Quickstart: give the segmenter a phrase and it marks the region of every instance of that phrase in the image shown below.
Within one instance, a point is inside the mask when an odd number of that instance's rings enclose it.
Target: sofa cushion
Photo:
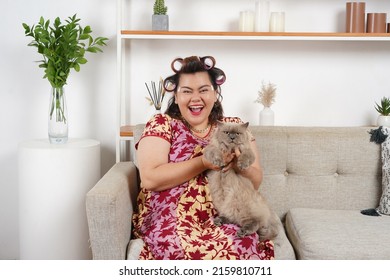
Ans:
[[[144,243],[142,239],[140,238],[136,239],[133,239],[129,242],[127,250],[127,260],[138,260],[139,258],[139,256],[144,245]]]
[[[386,233],[390,227],[390,216],[378,216],[380,217],[362,215],[358,210],[328,210],[304,208],[295,208],[288,211],[286,218],[286,227],[287,235],[294,248],[297,259],[322,259],[326,260],[341,259],[359,260],[366,259],[390,259],[390,238]]]

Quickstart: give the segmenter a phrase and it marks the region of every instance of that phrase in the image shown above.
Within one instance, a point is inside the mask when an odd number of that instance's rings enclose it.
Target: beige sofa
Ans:
[[[390,259],[390,216],[375,217],[362,215],[360,209],[374,208],[378,205],[381,192],[381,168],[380,145],[370,142],[369,127],[334,128],[330,127],[271,127],[251,126],[251,130],[256,139],[264,171],[264,176],[261,191],[282,220],[285,226],[284,230],[275,241],[275,259]],[[122,162],[114,165],[87,195],[87,212],[91,246],[94,259],[136,259],[142,244],[141,240],[131,240],[131,216],[135,208],[134,204],[138,189],[137,168],[132,162]],[[137,125],[134,139],[138,139],[143,127]]]

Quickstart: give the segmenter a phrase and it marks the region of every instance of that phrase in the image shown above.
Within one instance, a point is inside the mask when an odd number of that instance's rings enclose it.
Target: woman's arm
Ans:
[[[172,188],[189,180],[209,168],[208,163],[203,161],[201,156],[197,157],[181,162],[173,163],[169,163],[168,159],[170,148],[170,143],[161,138],[150,136],[142,138],[138,145],[137,154],[137,159],[139,168],[142,187],[152,191],[160,191]]]

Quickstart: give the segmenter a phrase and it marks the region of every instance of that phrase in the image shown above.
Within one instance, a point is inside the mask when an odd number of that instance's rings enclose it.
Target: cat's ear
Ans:
[[[249,122],[247,122],[240,125],[243,126],[241,127],[248,128],[249,124]]]
[[[217,121],[217,126],[220,127],[224,125],[224,122],[220,121]]]

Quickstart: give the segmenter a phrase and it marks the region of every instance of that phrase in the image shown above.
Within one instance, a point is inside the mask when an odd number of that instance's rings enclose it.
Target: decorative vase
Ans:
[[[48,134],[50,143],[55,144],[63,144],[67,142],[68,138],[68,125],[66,99],[65,94],[64,87],[57,88],[53,87],[51,92],[50,99],[49,109],[48,124]]]
[[[169,29],[169,16],[167,15],[159,15],[153,14],[152,17],[152,30],[155,31],[168,31]]]
[[[377,119],[377,126],[381,126],[390,127],[390,116],[379,115]]]
[[[369,33],[386,33],[386,29],[387,13],[367,13],[367,21],[366,32]]]
[[[349,33],[364,33],[365,31],[365,20],[366,16],[365,12],[366,4],[365,2],[347,2],[346,5],[346,32]]]
[[[274,124],[274,114],[273,110],[269,107],[264,107],[263,110],[260,111],[259,116],[259,125],[266,126],[273,126]]]

